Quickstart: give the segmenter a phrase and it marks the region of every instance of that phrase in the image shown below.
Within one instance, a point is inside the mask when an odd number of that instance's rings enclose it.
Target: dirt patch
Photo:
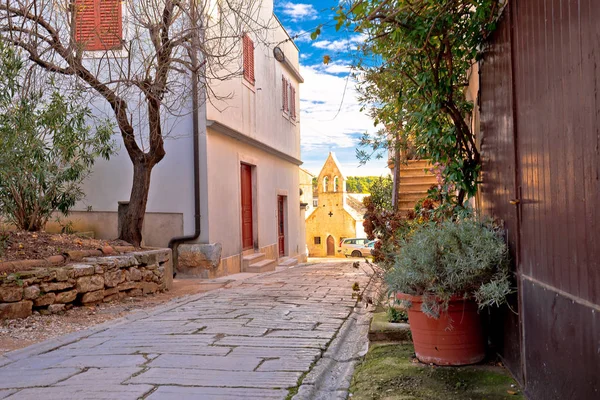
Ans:
[[[83,237],[72,234],[53,234],[45,232],[5,231],[0,231],[0,262],[11,261],[26,260],[45,259],[51,256],[60,255],[68,251],[81,250],[96,250],[104,248],[106,246],[129,246],[129,243],[119,240],[114,240],[108,241]]]
[[[442,367],[420,364],[414,356],[414,350],[412,344],[375,345],[370,349],[361,365],[357,368],[351,385],[352,399],[421,400],[443,399],[448,400],[489,400],[524,399],[517,384],[502,367],[494,364],[459,367]]]
[[[10,351],[26,347],[33,344],[73,332],[82,330],[107,321],[122,317],[130,313],[140,310],[154,307],[165,303],[173,299],[204,292],[223,287],[226,283],[216,284],[207,284],[198,279],[175,279],[170,291],[142,297],[130,297],[117,302],[106,303],[93,306],[75,307],[61,314],[47,315],[41,315],[37,313],[25,319],[17,320],[0,320],[0,355]]]

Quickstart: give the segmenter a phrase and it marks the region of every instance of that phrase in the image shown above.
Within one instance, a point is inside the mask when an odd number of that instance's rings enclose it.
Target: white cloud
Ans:
[[[361,112],[355,88],[355,83],[351,78],[347,83],[347,77],[341,77],[323,71],[320,66],[301,66],[301,72],[306,82],[300,87],[301,129],[303,150],[309,150],[319,148],[323,149],[333,145],[340,147],[355,147],[358,142],[358,136],[367,131],[373,132],[375,130],[371,118]],[[344,87],[347,91],[344,97]]]
[[[316,19],[318,15],[317,11],[312,4],[297,3],[287,2],[281,5],[281,9],[283,14],[289,17],[294,22],[306,20],[312,20]]]
[[[360,136],[365,132],[374,133],[377,129],[373,124],[373,120],[365,113],[360,111],[361,106],[358,101],[358,94],[355,88],[356,82],[347,76],[350,66],[340,61],[329,65],[323,65],[301,66],[301,73],[305,81],[300,87],[301,110],[300,119],[302,150],[303,154],[310,155],[303,166],[309,170],[318,174],[329,151],[338,151],[338,160],[342,152],[346,154],[345,161],[341,161],[343,172],[349,176],[379,176],[389,174],[385,160],[370,160],[366,165],[360,166],[358,160],[348,157],[358,145]],[[335,75],[345,71],[345,75]],[[347,92],[343,96],[345,87]]]
[[[312,45],[314,47],[331,51],[343,51],[352,50],[356,48],[358,44],[362,43],[366,40],[366,36],[361,34],[353,36],[347,39],[342,39],[330,41],[331,40],[322,40],[313,42]]]

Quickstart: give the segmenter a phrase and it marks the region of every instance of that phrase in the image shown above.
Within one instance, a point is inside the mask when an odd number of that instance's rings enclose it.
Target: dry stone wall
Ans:
[[[171,289],[173,268],[170,248],[136,252],[117,256],[84,258],[81,262],[58,267],[46,267],[12,273],[5,276],[0,276],[0,319],[27,318],[35,309],[42,313],[58,313],[74,306],[112,301]]]

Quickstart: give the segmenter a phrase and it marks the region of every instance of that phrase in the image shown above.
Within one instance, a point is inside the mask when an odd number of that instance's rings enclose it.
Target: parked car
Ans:
[[[344,256],[349,257],[349,256],[356,257],[363,257],[371,254],[371,249],[374,247],[367,247],[372,242],[365,238],[345,238],[340,243],[340,251]]]

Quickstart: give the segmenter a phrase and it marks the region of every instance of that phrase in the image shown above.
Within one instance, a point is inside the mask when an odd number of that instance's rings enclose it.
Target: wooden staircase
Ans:
[[[437,184],[437,178],[427,170],[432,167],[428,160],[411,160],[406,164],[402,163],[400,170],[399,205],[399,210],[406,212],[413,210],[417,202],[427,196],[427,192],[431,186]]]
[[[277,260],[267,259],[265,253],[251,253],[242,257],[242,272],[253,273],[260,273],[265,272],[274,271],[277,265]]]

